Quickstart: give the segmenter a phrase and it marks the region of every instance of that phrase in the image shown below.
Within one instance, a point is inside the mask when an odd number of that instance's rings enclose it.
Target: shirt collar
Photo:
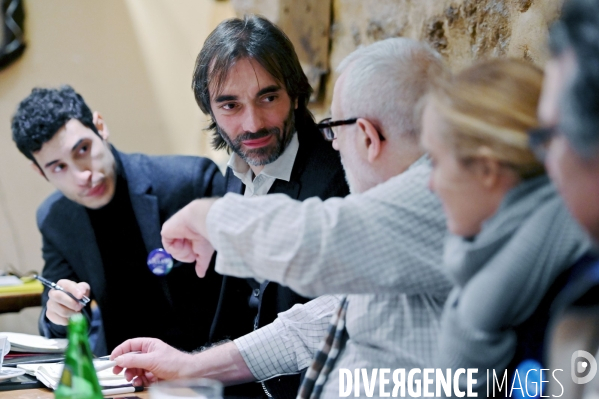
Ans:
[[[281,155],[275,161],[265,165],[260,174],[277,179],[283,180],[289,182],[295,160],[299,147],[299,142],[295,131],[291,140]],[[251,181],[252,172],[248,164],[243,159],[233,152],[227,164],[227,166],[231,168],[235,176],[244,182],[248,179]]]

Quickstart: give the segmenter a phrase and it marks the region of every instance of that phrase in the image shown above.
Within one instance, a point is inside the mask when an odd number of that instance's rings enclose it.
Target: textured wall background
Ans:
[[[260,14],[279,26],[287,35],[293,43],[299,60],[308,79],[315,92],[313,98],[316,102],[320,95],[320,85],[328,73],[330,44],[330,29],[332,6],[332,0],[231,0],[237,15],[241,17],[246,14]]]
[[[558,17],[563,0],[349,0],[332,0],[331,5],[330,51],[328,69],[330,73],[325,76],[326,88],[320,102],[320,107],[329,107],[335,75],[334,69],[344,57],[359,46],[387,38],[403,36],[426,41],[441,53],[451,68],[457,70],[466,66],[476,59],[507,56],[522,57],[541,65],[548,59],[545,45],[548,25]],[[232,0],[238,13],[251,9],[267,16],[272,16],[281,0]],[[308,25],[315,17],[308,12],[295,14],[291,17]],[[298,47],[302,43],[293,43]]]

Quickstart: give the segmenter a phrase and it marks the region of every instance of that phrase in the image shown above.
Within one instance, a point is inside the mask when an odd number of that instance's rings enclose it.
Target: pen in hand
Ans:
[[[100,363],[94,363],[94,366],[97,372],[105,370],[116,366],[116,361],[114,360],[110,361],[110,355],[98,358],[98,360],[102,360],[102,362]],[[142,354],[142,352],[140,351],[132,351],[125,354]]]
[[[73,294],[67,291],[63,288],[57,284],[46,279],[34,273],[33,278],[34,278],[41,282],[44,286],[49,287],[47,288],[58,290],[63,292],[83,306],[85,306],[90,302],[90,298],[84,295],[81,299],[76,298]]]

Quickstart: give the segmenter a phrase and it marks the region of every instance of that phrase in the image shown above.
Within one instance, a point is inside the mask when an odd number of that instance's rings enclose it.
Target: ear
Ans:
[[[109,131],[100,113],[96,111],[93,114],[93,122],[99,134],[103,139],[107,141],[109,136]]]
[[[298,98],[296,98],[294,102],[295,103],[294,105],[294,109],[296,109],[297,111],[298,107],[298,103],[299,105]]]
[[[495,188],[499,183],[501,179],[502,168],[500,162],[494,157],[489,155],[490,150],[487,148],[482,148],[480,157],[477,157],[474,165],[473,166],[476,178],[480,181],[483,186],[489,189]]]
[[[360,142],[366,150],[368,163],[371,163],[375,161],[380,154],[382,149],[382,145],[379,134],[377,129],[369,120],[362,118],[358,118],[356,122],[360,136]]]
[[[34,171],[35,172],[41,176],[45,179],[47,180],[47,178],[43,172],[40,168],[36,163],[32,161],[30,164],[31,167]]]

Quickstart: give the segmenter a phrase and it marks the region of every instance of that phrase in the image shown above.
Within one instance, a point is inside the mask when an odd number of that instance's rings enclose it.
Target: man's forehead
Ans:
[[[568,82],[572,79],[576,69],[576,60],[572,51],[564,51],[562,54],[549,60],[546,65],[542,91],[539,103],[538,116],[541,124],[549,126],[559,123],[560,105],[560,101],[567,86]]]
[[[225,71],[220,72],[212,71],[213,77],[209,86],[210,95],[212,100],[216,97],[222,95],[233,95],[240,94],[236,92],[252,90],[256,93],[262,89],[269,86],[277,86],[281,89],[286,91],[284,84],[267,71],[259,62],[251,58],[242,58],[237,60]]]
[[[77,119],[71,119],[62,126],[61,126],[51,139],[44,143],[38,151],[33,153],[36,157],[55,157],[62,154],[62,156],[67,155],[71,152],[75,144],[82,140],[92,139],[97,135],[89,128],[85,126]]]

